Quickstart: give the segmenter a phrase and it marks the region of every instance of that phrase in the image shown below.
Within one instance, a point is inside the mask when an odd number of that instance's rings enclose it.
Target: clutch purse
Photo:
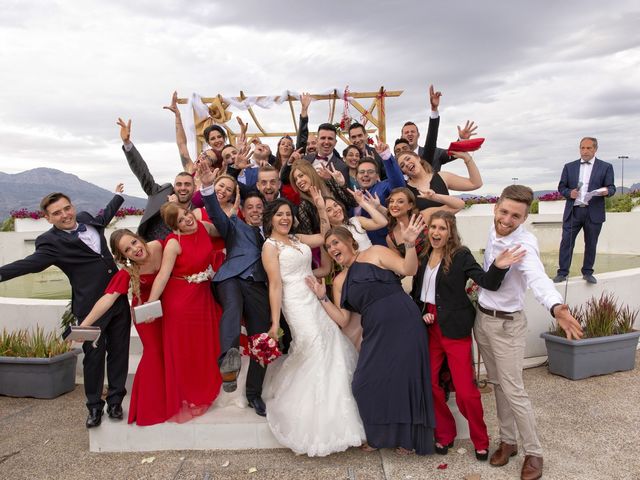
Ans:
[[[156,301],[139,305],[133,308],[133,316],[135,324],[148,323],[153,321],[157,318],[162,316],[162,306],[160,300],[156,300]]]
[[[471,152],[480,149],[485,140],[484,138],[473,138],[475,139],[461,140],[455,142],[451,142],[447,152],[450,156],[452,152]]]

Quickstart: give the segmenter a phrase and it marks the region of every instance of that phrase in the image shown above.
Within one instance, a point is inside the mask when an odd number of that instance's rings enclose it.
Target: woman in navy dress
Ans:
[[[345,269],[334,279],[333,292],[335,304],[325,300],[321,303],[329,315],[341,326],[347,325],[352,311],[362,314],[363,337],[359,359],[352,383],[352,389],[364,426],[369,450],[380,448],[396,448],[399,454],[432,454],[435,423],[432,402],[427,331],[419,310],[412,300],[403,290],[397,275],[414,275],[419,264],[415,249],[415,240],[424,227],[424,220],[419,215],[413,217],[400,236],[404,242],[407,252],[404,258],[386,247],[375,245],[360,253],[351,233],[344,227],[331,228],[325,237],[325,247],[331,257]],[[321,300],[325,299],[327,287],[309,279],[308,285]]]

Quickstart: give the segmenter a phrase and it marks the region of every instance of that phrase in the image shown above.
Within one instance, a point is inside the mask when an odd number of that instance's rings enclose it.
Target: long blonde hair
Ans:
[[[319,190],[324,197],[330,194],[330,193],[326,183],[319,175],[313,166],[309,161],[302,159],[295,161],[292,165],[290,175],[290,183],[294,190],[299,194],[301,198],[305,199],[313,204],[313,200],[309,194],[300,190],[297,186],[295,180],[294,175],[297,170],[299,170],[310,178],[311,184]]]
[[[126,235],[133,237],[140,241],[148,255],[149,253],[146,242],[142,237],[128,229],[118,229],[113,232],[110,237],[110,248],[113,254],[115,261],[125,270],[129,273],[131,281],[130,282],[132,294],[140,299],[140,267],[137,263],[126,258],[119,248],[119,244],[122,238]]]

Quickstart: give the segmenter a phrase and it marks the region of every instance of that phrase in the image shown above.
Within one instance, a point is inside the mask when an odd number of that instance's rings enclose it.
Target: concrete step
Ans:
[[[143,427],[127,424],[130,396],[126,395],[123,405],[125,421],[111,421],[105,414],[101,427],[89,430],[90,452],[133,452],[175,450],[200,450],[259,449],[282,448],[273,435],[265,419],[256,415],[253,409],[247,407],[244,395],[244,385],[248,363],[247,357],[243,357],[243,363],[237,391],[230,394],[222,392],[207,413],[188,422],[181,424],[168,422],[156,425]],[[455,397],[453,393],[448,403],[456,421],[459,440],[469,438],[469,431],[466,421],[459,412],[455,402]],[[134,373],[129,374],[127,388],[130,392]],[[130,357],[130,372],[134,363]]]

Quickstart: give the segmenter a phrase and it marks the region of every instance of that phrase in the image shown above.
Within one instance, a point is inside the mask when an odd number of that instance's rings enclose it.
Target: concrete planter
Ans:
[[[538,205],[538,214],[563,214],[566,202],[565,200],[557,200],[555,201],[540,201]]]
[[[640,335],[640,331],[635,331],[624,334],[578,340],[571,340],[544,332],[540,336],[545,340],[548,356],[549,372],[574,380],[582,379],[587,377],[634,369],[636,349]]]
[[[51,399],[75,389],[76,365],[79,348],[62,354],[51,358],[0,357],[0,394],[15,397],[29,397]]]
[[[14,232],[43,232],[48,230],[53,226],[44,218],[35,219],[27,218],[14,218]]]
[[[470,206],[459,211],[456,215],[459,216],[493,216],[495,204],[489,203],[484,204],[474,204]]]

